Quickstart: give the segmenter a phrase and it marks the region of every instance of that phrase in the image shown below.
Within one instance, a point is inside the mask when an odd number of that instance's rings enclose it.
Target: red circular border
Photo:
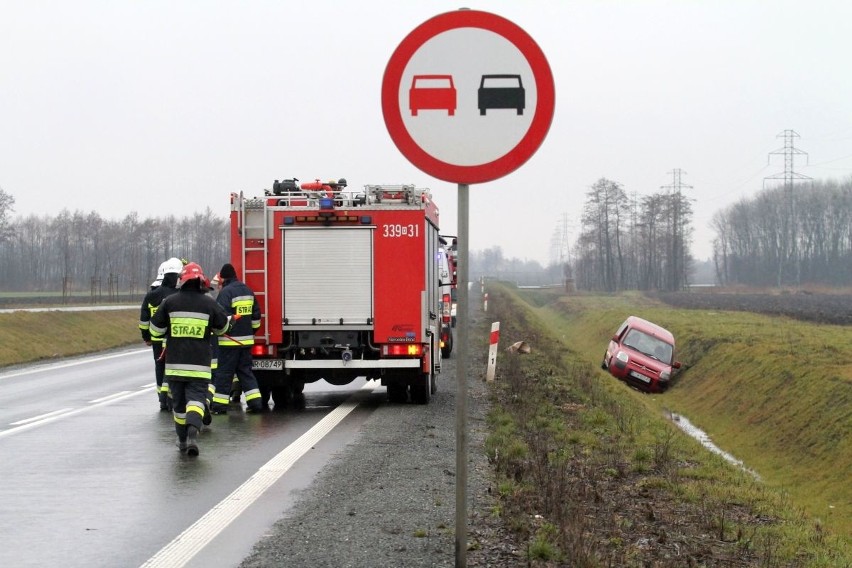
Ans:
[[[526,32],[510,21],[494,14],[473,10],[459,10],[438,15],[426,21],[411,32],[400,44],[392,55],[385,70],[382,86],[382,108],[386,126],[392,139],[400,151],[417,167],[426,173],[444,181],[469,184],[491,181],[509,174],[528,160],[540,146],[549,129],[554,112],[555,94],[553,77],[547,60],[537,44]],[[482,28],[502,36],[516,46],[527,59],[536,81],[537,102],[533,120],[527,132],[518,144],[502,157],[484,164],[472,166],[462,166],[451,164],[435,158],[423,150],[410,135],[403,121],[399,101],[399,90],[403,73],[409,61],[423,44],[440,33],[462,27]]]

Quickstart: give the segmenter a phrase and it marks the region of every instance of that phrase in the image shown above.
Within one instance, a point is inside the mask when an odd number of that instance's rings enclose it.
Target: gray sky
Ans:
[[[602,176],[621,183],[629,193],[649,194],[672,182],[671,171],[679,167],[695,203],[695,256],[708,258],[712,236],[708,224],[715,211],[763,189],[763,178],[784,171],[783,157],[768,154],[783,147],[782,131],[793,128],[800,136],[795,145],[810,156],[796,161],[796,171],[818,179],[845,179],[852,175],[852,3],[845,0],[791,1],[569,1],[483,0],[474,4],[436,0],[292,1],[63,1],[3,0],[0,4],[0,187],[15,197],[15,215],[50,214],[77,209],[117,220],[134,210],[143,216],[188,215],[208,207],[225,216],[230,191],[259,192],[277,179],[296,176],[302,181],[346,177],[351,188],[374,183],[410,183],[431,188],[441,209],[443,232],[457,230],[457,186],[428,176],[410,164],[393,143],[384,124],[380,96],[383,73],[392,53],[409,32],[431,17],[463,6],[500,15],[524,29],[542,47],[556,84],[556,111],[547,138],[528,162],[502,179],[471,187],[470,250],[500,245],[507,256],[549,262],[551,237],[564,213],[577,233],[586,190]]]

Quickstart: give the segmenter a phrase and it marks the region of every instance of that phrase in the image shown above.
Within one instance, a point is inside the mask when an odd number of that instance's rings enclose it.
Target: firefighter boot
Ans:
[[[186,438],[180,439],[182,438],[178,438],[177,442],[177,446],[179,449],[181,453],[185,453],[187,450],[187,442]]]
[[[235,376],[232,380],[230,395],[230,400],[231,404],[239,404],[241,401],[242,390],[241,385],[238,378]]]
[[[195,426],[189,425],[187,427],[187,431],[186,448],[188,456],[198,456],[199,454],[198,442],[197,440],[198,430]]]
[[[205,400],[204,411],[202,421],[203,425],[207,426],[212,423],[212,415],[209,403]]]

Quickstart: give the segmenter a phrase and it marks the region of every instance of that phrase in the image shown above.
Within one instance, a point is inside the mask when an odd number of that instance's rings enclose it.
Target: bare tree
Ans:
[[[13,235],[13,231],[11,225],[10,226],[11,220],[10,216],[14,209],[15,198],[12,195],[6,192],[0,186],[0,243],[9,240]]]

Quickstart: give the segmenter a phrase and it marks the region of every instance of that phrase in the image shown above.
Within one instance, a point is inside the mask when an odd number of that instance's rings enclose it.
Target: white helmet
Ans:
[[[171,273],[178,274],[182,271],[184,265],[180,259],[173,257],[166,261],[161,264],[158,270],[158,279],[161,279],[163,275]]]

